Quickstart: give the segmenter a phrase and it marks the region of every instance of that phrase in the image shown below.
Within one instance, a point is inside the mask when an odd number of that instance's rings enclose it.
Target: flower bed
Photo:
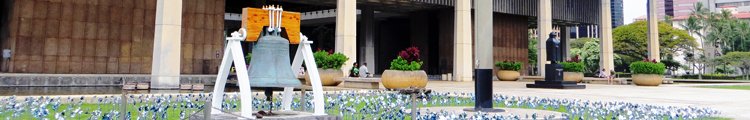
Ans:
[[[623,102],[605,102],[565,99],[558,99],[534,97],[523,97],[494,94],[492,101],[496,108],[519,108],[555,111],[565,113],[563,116],[537,116],[537,118],[561,117],[567,119],[584,119],[605,118],[628,119],[697,119],[715,117],[720,113],[710,108],[687,107],[675,107],[638,104]],[[101,98],[95,98],[91,101],[84,102],[77,97],[67,98],[32,97],[23,99],[12,97],[0,99],[0,118],[29,119],[47,118],[52,119],[96,119],[117,118],[119,96],[108,96]],[[372,91],[342,91],[330,92],[326,95],[325,110],[327,114],[340,116],[345,119],[406,119],[411,117],[407,112],[411,103],[410,95],[406,95],[388,91],[370,90]],[[210,94],[185,94],[181,95],[129,95],[128,109],[130,113],[129,118],[151,119],[156,118],[179,119],[187,117],[204,107],[204,102],[211,98]],[[473,106],[473,93],[452,93],[432,92],[425,97],[419,98],[419,106],[423,107],[457,106],[463,106],[468,107]],[[480,113],[470,116],[465,113],[437,112],[419,113],[418,119],[444,119],[501,118],[508,119],[525,118],[534,114],[521,115],[495,116]],[[300,101],[312,101],[312,97],[300,100],[300,95],[296,93],[291,108],[296,111],[312,111],[313,106],[311,102],[301,103]],[[235,94],[227,94],[222,105],[225,111],[239,111],[239,96]],[[256,93],[253,102],[254,110],[266,110],[270,105],[264,101],[265,97]],[[275,95],[274,108],[281,108],[280,95]],[[313,96],[311,92],[307,92],[305,96]]]

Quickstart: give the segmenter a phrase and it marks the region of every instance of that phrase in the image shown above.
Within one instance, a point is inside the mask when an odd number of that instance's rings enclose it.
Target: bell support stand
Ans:
[[[244,41],[247,34],[246,30],[242,27],[238,32],[236,31],[232,33],[232,37],[226,37],[227,42],[221,64],[220,63],[218,74],[216,78],[214,90],[212,96],[212,106],[216,106],[214,108],[210,109],[212,114],[221,114],[220,110],[214,110],[214,109],[221,108],[221,104],[223,101],[225,85],[233,62],[235,68],[239,86],[240,88],[241,116],[248,118],[256,118],[252,113],[252,94],[251,89],[249,83],[249,78],[246,64],[241,46],[239,41]]]
[[[292,62],[292,69],[295,73],[299,73],[300,67],[302,67],[302,63],[304,62],[305,67],[309,76],[310,76],[313,94],[314,111],[313,115],[326,115],[324,108],[325,103],[324,102],[323,92],[322,85],[317,68],[317,66],[314,60],[313,53],[310,45],[314,42],[308,40],[308,38],[300,33],[301,38],[300,43],[296,52],[294,58]],[[293,87],[285,87],[283,96],[282,101],[282,106],[283,110],[291,110],[291,105],[293,93]]]

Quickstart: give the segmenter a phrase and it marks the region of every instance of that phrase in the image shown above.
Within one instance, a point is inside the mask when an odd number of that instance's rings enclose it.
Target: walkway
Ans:
[[[718,110],[722,113],[721,117],[727,117],[737,119],[750,119],[748,112],[750,108],[750,91],[746,90],[740,90],[718,89],[690,87],[692,85],[683,85],[679,84],[671,85],[664,85],[657,87],[644,87],[629,85],[610,85],[588,84],[586,89],[578,90],[539,89],[533,89],[525,88],[525,85],[532,82],[509,82],[495,81],[493,84],[493,92],[499,94],[517,96],[534,96],[550,98],[567,99],[576,99],[596,101],[619,101],[643,104],[678,106],[708,107]],[[430,89],[440,92],[474,92],[474,86],[473,82],[430,81],[427,86]]]

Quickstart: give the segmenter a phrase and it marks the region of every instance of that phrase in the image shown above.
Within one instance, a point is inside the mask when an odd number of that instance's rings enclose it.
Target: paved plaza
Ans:
[[[597,101],[617,101],[644,104],[671,106],[682,106],[707,107],[722,111],[722,117],[734,118],[739,120],[750,119],[750,91],[746,90],[713,89],[711,88],[699,88],[693,86],[700,85],[708,85],[706,84],[684,84],[662,85],[658,87],[645,87],[630,85],[610,85],[588,84],[586,89],[567,90],[551,89],[534,89],[526,88],[525,85],[532,82],[513,82],[493,81],[493,93],[514,96],[521,96],[553,98],[564,99],[575,99]],[[429,81],[427,88],[440,92],[474,92],[474,82],[469,82]],[[747,82],[742,84],[749,85]]]

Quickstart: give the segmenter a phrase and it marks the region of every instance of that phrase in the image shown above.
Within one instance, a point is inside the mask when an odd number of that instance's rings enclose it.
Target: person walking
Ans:
[[[359,77],[362,78],[368,77],[370,73],[369,72],[367,66],[366,68],[367,64],[368,63],[363,63],[359,68]]]

